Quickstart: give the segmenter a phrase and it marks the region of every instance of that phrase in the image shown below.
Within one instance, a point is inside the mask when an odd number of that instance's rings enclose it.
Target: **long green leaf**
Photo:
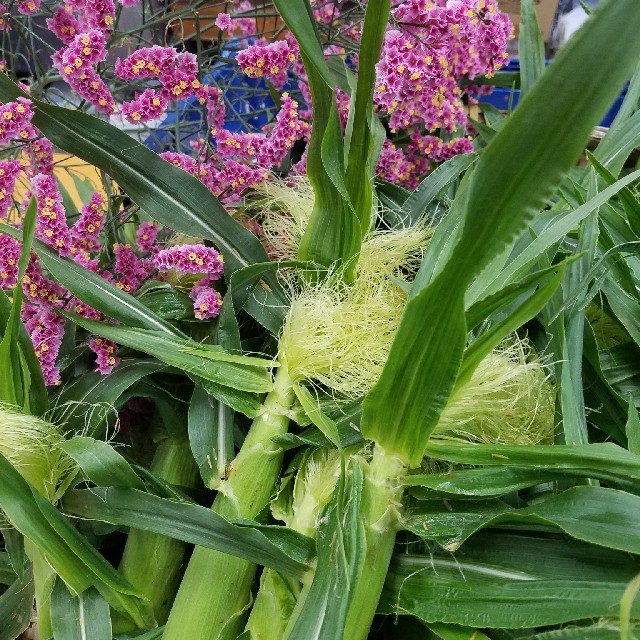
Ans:
[[[128,196],[155,219],[174,230],[191,236],[202,237],[215,242],[224,255],[226,275],[240,268],[268,260],[265,250],[255,236],[231,217],[208,189],[195,178],[167,162],[119,129],[99,119],[84,113],[54,106],[32,99],[36,108],[32,123],[58,147],[98,167],[114,179]],[[264,293],[271,314],[267,316],[257,310],[258,305],[251,305],[251,310],[275,332],[279,329],[273,313],[286,308],[286,299],[276,279],[267,275],[270,291]],[[15,100],[18,96],[28,97],[4,73],[0,79],[0,102]]]
[[[77,436],[65,442],[61,447],[70,457],[74,459],[88,479],[95,484],[138,489],[144,491],[144,484],[122,456],[111,447],[108,443],[84,436]]]
[[[513,509],[500,500],[477,501],[453,501],[446,505],[441,502],[425,502],[405,520],[405,527],[422,537],[440,542],[447,549],[456,549],[471,535],[480,529],[504,523],[542,524],[555,526],[577,539],[610,548],[638,554],[640,550],[640,536],[637,532],[640,524],[640,497],[622,491],[591,486],[578,486],[523,509]]]
[[[33,609],[34,595],[34,587],[32,571],[30,567],[21,579],[15,580],[11,585],[0,597],[0,640],[15,640],[29,625]]]
[[[520,94],[521,98],[528,92],[542,74],[545,68],[544,42],[540,31],[533,0],[521,0],[521,19],[519,27],[519,41],[518,39],[520,66]]]
[[[640,171],[636,171],[621,179],[611,186],[605,189],[576,209],[565,214],[554,215],[552,223],[548,226],[525,248],[508,265],[491,284],[485,288],[483,295],[488,295],[510,283],[516,278],[524,273],[538,258],[544,252],[561,240],[581,222],[628,185],[640,179]]]
[[[21,354],[24,358],[28,369],[28,375],[30,380],[29,399],[29,412],[34,415],[41,416],[48,410],[49,400],[43,375],[41,366],[36,356],[33,344],[23,324],[21,322],[18,328],[18,341]],[[4,331],[7,325],[11,310],[12,304],[6,293],[0,290],[0,331]]]
[[[35,231],[37,208],[36,197],[32,197],[23,221],[23,245],[18,263],[17,285],[14,290],[12,303],[4,334],[0,343],[0,368],[3,372],[0,382],[0,401],[28,408],[30,383],[27,371],[23,370],[23,364],[17,339],[20,331],[20,316],[24,295],[21,284],[30,259],[30,253]]]
[[[423,217],[427,208],[444,188],[469,168],[478,157],[476,153],[470,153],[453,157],[440,165],[429,174],[408,197],[402,206],[401,212],[398,214],[405,226],[411,226]]]
[[[212,510],[192,504],[165,499],[132,489],[109,488],[70,491],[65,496],[63,505],[66,510],[81,516],[154,532],[201,546],[225,552],[277,570],[287,575],[299,578],[307,571],[311,556],[311,544],[305,537],[288,530],[284,530],[286,552],[262,532],[250,527],[233,524]]]
[[[615,615],[626,584],[621,576],[608,579],[568,578],[558,574],[557,568],[553,573],[525,572],[514,562],[499,564],[474,560],[410,556],[400,556],[391,567],[379,609],[379,613],[413,615],[428,623],[441,622],[484,628],[527,628],[550,625],[577,620]],[[640,612],[640,607],[636,605],[633,610],[636,617]],[[521,553],[526,540],[520,540]]]
[[[542,445],[530,446],[466,444],[442,442],[432,440],[425,451],[427,455],[436,459],[469,465],[481,465],[519,467],[543,471],[583,469],[587,472],[606,474],[640,481],[640,457],[612,443],[602,443],[583,445]]]
[[[378,158],[376,153],[373,153],[376,121],[377,117],[372,108],[376,71],[375,67],[379,60],[384,36],[388,24],[391,0],[368,0],[366,8],[359,52],[358,75],[356,90],[351,96],[351,109],[353,113],[353,123],[348,150],[347,168],[345,179],[357,217],[360,222],[362,237],[369,230],[372,221],[373,189],[373,175]]]
[[[80,594],[73,596],[62,581],[58,579],[54,586],[51,597],[51,605],[52,623],[55,640],[112,640],[112,628],[109,607],[107,602],[94,587]]]
[[[79,317],[65,314],[82,327],[105,338],[149,354],[186,372],[222,385],[249,392],[268,392],[273,384],[266,368],[272,363],[267,360],[232,355],[204,344],[200,345],[182,338],[169,336],[160,332],[98,322]]]
[[[114,415],[119,398],[133,385],[146,376],[165,370],[167,365],[159,361],[148,359],[123,359],[117,368],[107,377],[98,372],[89,372],[63,387],[55,399],[53,410],[54,422],[64,423],[67,430],[77,433],[81,432],[90,437],[100,437],[105,435],[111,419]]]

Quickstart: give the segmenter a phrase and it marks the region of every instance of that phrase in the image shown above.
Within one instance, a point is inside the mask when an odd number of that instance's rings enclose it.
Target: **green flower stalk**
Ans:
[[[74,476],[77,469],[76,464],[60,447],[64,441],[64,437],[57,426],[11,406],[0,403],[0,452],[38,492],[54,504],[64,493]],[[53,635],[51,623],[51,594],[56,574],[40,550],[28,538],[25,542],[25,550],[33,565],[33,569],[39,637],[45,640]]]

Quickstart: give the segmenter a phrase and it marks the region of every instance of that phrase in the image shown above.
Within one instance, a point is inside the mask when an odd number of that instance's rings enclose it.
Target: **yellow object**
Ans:
[[[100,173],[98,169],[76,157],[62,152],[56,152],[54,155],[54,174],[69,194],[73,202],[78,209],[85,203],[78,192],[73,176],[75,176],[89,183],[92,189],[101,193],[106,197],[107,195],[103,186]],[[14,198],[19,202],[25,198],[28,192],[29,186],[28,180],[23,178],[16,183],[14,194]]]

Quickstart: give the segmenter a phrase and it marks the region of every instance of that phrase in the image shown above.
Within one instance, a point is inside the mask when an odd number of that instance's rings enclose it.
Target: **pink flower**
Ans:
[[[84,99],[90,102],[100,111],[107,114],[113,113],[115,107],[114,102],[108,87],[93,67],[106,59],[106,34],[98,29],[94,28],[87,32],[76,35],[67,46],[52,55],[53,64],[66,82]]]
[[[97,337],[89,341],[88,345],[92,351],[96,354],[97,371],[104,375],[110,374],[115,367],[120,363],[120,359],[115,354],[117,351],[117,345],[112,341],[99,337]]]
[[[268,77],[277,89],[282,89],[286,81],[286,73],[290,66],[297,59],[299,52],[295,39],[290,43],[284,40],[271,43],[261,41],[238,53],[236,59],[243,72],[251,78]]]
[[[147,260],[138,258],[133,249],[130,245],[114,244],[113,248],[115,256],[115,261],[114,272],[120,275],[116,283],[118,288],[128,293],[131,293],[138,289],[142,281],[148,277],[152,270],[152,264]]]
[[[233,29],[232,21],[230,15],[225,13],[219,13],[214,24],[219,28],[227,31],[231,33]]]
[[[222,297],[215,289],[205,286],[195,285],[190,293],[190,297],[194,300],[194,314],[197,319],[203,320],[218,316],[222,306]]]
[[[23,314],[23,320],[26,320],[25,325],[34,347],[35,353],[41,365],[46,385],[58,385],[60,381],[60,369],[54,365],[61,345],[64,332],[64,319],[52,310],[44,308],[38,308],[26,305]]]
[[[174,269],[181,274],[205,274],[213,280],[219,279],[223,272],[223,258],[215,249],[207,247],[201,244],[175,246],[161,250],[153,257],[153,261],[158,271],[167,271]]]
[[[51,18],[46,19],[47,25],[56,36],[66,44],[70,45],[75,37],[81,30],[80,24],[76,17],[69,11],[67,11],[64,5],[59,5]]]
[[[159,232],[158,224],[154,222],[142,221],[136,233],[136,243],[141,252],[150,252]]]
[[[125,117],[130,123],[135,124],[139,122],[144,122],[161,117],[167,106],[167,98],[152,89],[147,89],[140,93],[136,93],[134,100],[122,104],[122,112]]]
[[[170,47],[155,46],[142,48],[125,58],[117,60],[115,66],[115,74],[122,79],[128,81],[157,78],[162,86],[157,94],[167,100],[183,99],[195,94],[203,105],[206,101],[208,88],[197,80],[198,66],[196,56],[188,52],[178,52]]]
[[[53,248],[61,255],[68,255],[71,245],[71,235],[66,224],[65,211],[55,178],[44,174],[37,174],[31,181],[31,187],[37,200],[38,212],[36,223],[35,236]]]
[[[6,30],[10,30],[11,28],[10,24],[8,20],[8,12],[6,8],[3,4],[0,4],[0,31]],[[1,67],[0,70],[4,70]]]
[[[70,251],[74,255],[79,252],[83,253],[88,258],[88,253],[99,251],[100,245],[98,239],[104,224],[105,215],[102,207],[104,204],[104,198],[102,194],[98,192],[94,192],[89,203],[81,208],[80,216],[71,229],[70,233],[71,237],[71,246]]]
[[[12,159],[4,161],[0,161],[0,220],[5,219],[12,204],[12,197],[16,180],[23,169],[21,163],[17,160]]]
[[[41,0],[20,0],[18,3],[18,10],[20,14],[26,15],[30,15],[38,11],[40,7]]]
[[[66,289],[60,285],[44,276],[42,269],[34,254],[32,254],[24,276],[22,280],[22,287],[25,294],[30,301],[46,308],[62,305],[63,298],[67,293]]]
[[[195,176],[198,172],[196,160],[185,154],[174,152],[163,152],[158,155],[175,166]]]
[[[21,251],[21,244],[13,238],[4,234],[0,234],[0,288],[6,290],[12,288],[17,284],[18,268],[18,262]]]
[[[0,144],[5,144],[10,143],[15,140],[20,141],[26,141],[37,136],[37,131],[30,121],[33,115],[33,110],[30,100],[20,97],[17,101],[0,104]]]

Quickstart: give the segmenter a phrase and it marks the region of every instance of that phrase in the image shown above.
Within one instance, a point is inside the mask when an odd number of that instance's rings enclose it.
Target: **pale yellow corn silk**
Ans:
[[[406,296],[398,286],[387,280],[372,279],[366,280],[358,279],[350,286],[336,284],[336,279],[330,278],[321,283],[304,287],[293,299],[279,343],[279,361],[286,366],[292,379],[297,382],[305,381],[319,384],[345,398],[358,398],[364,396],[377,380],[387,358],[404,306]]]
[[[286,261],[296,259],[299,245],[312,212],[314,201],[313,189],[305,177],[298,177],[284,181],[273,178],[260,185],[258,189],[266,196],[258,216],[265,242],[272,259]],[[426,224],[422,223],[411,227],[370,232],[363,241],[356,269],[359,276],[385,278],[390,276],[401,277],[410,274],[418,268],[432,232]]]
[[[307,178],[301,176],[290,177],[285,181],[272,177],[263,183],[259,184],[256,188],[264,197],[257,215],[266,248],[273,260],[286,261],[296,259],[299,245],[312,212],[314,201],[314,192]]]
[[[59,448],[64,441],[64,437],[58,427],[53,424],[32,415],[23,413],[20,409],[0,403],[0,452],[19,472],[31,484],[50,501],[54,502],[61,497],[67,482],[78,467],[73,460]]]
[[[547,376],[542,362],[536,358],[528,342],[514,337],[484,358],[469,381],[453,394],[434,432],[433,437],[480,443],[529,445],[553,443],[555,388]]]
[[[276,500],[271,505],[272,512],[275,518],[281,520],[290,528],[309,536],[313,536],[317,525],[317,519],[322,509],[332,497],[337,480],[340,474],[340,455],[337,450],[321,448],[306,452],[296,474],[283,479],[283,485]]]

